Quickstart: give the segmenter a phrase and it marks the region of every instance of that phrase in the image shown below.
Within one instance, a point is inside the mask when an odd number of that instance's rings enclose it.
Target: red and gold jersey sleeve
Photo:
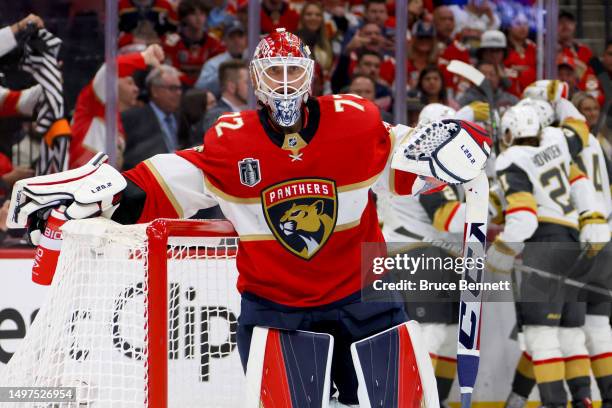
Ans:
[[[159,217],[172,218],[187,218],[193,216],[198,210],[212,207],[216,205],[218,201],[206,190],[203,171],[190,161],[201,154],[199,149],[192,149],[170,154],[163,154],[157,155],[139,164],[134,168],[125,172],[124,176],[141,188],[146,194],[144,207],[138,222],[147,222]]]

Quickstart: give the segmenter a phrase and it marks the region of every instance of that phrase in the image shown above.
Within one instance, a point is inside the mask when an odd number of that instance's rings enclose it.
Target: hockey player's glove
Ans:
[[[601,213],[595,212],[590,212],[583,214],[579,217],[580,231],[580,242],[589,246],[587,253],[587,256],[592,257],[596,255],[610,240],[610,230],[605,218]]]
[[[23,179],[14,184],[7,223],[8,228],[28,228],[32,243],[37,244],[51,209],[64,205],[68,206],[65,213],[68,219],[81,219],[102,215],[109,218],[117,207],[121,192],[126,186],[126,181],[122,175],[110,165],[106,164],[107,156],[102,153],[98,153],[85,165],[75,169],[59,173]]]
[[[460,184],[468,182],[480,174],[483,169],[491,151],[491,139],[487,136],[486,131],[477,125],[467,121],[447,119],[420,126],[413,129],[400,125],[393,129],[402,137],[393,155],[391,167],[398,170],[410,172],[426,178],[432,177],[449,184]]]
[[[554,105],[559,99],[567,99],[569,94],[569,87],[566,82],[558,80],[538,80],[531,84],[524,90],[522,98],[528,97],[533,99],[544,100]]]
[[[475,101],[468,105],[471,109],[473,113],[473,120],[477,122],[486,122],[489,120],[490,112],[490,108],[488,103],[480,101]]]
[[[512,245],[505,242],[498,236],[489,248],[486,255],[486,261],[487,265],[491,271],[501,273],[507,274],[511,273],[516,258],[522,251],[524,244],[513,243]]]

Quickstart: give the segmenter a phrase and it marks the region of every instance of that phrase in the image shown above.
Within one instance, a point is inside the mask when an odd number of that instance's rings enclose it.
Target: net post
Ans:
[[[147,356],[147,408],[166,408],[168,400],[168,322],[167,307],[168,303],[167,294],[168,283],[167,272],[167,257],[168,227],[165,220],[161,219],[153,222],[147,227],[148,249],[147,257],[148,273],[146,278],[148,295],[147,314],[148,335],[147,340],[148,351]]]

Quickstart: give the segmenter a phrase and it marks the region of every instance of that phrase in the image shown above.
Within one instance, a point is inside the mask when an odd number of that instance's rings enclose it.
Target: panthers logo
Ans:
[[[262,202],[268,225],[279,242],[292,253],[306,260],[311,259],[324,245],[330,237],[335,226],[337,213],[337,204],[335,184],[332,180],[318,179],[302,179],[282,183],[269,187],[262,192]]]

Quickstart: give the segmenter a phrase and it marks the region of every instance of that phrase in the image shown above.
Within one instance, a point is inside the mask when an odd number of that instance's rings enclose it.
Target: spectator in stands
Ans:
[[[300,18],[298,13],[290,7],[289,2],[282,0],[262,0],[261,7],[261,17],[260,28],[262,34],[269,33],[281,27],[290,32],[295,32],[298,27]]]
[[[593,131],[600,118],[601,112],[600,106],[596,98],[585,92],[578,92],[572,97],[571,101],[585,118],[590,130]],[[612,135],[604,120],[600,130],[596,136],[601,144],[602,148],[608,159],[612,159]]]
[[[197,81],[193,87],[210,91],[216,96],[221,96],[221,89],[219,83],[219,68],[222,63],[231,59],[248,60],[247,49],[247,34],[243,25],[239,21],[235,20],[226,28],[224,40],[227,50],[224,52],[208,60],[204,65]]]
[[[313,1],[307,1],[303,6],[300,16],[300,28],[296,33],[309,48],[315,60],[320,66],[323,71],[323,75],[326,76],[330,73],[334,59],[333,55],[332,46],[327,34],[323,16],[324,10],[320,3]]]
[[[500,86],[501,78],[499,74],[498,69],[495,65],[488,62],[481,61],[475,67],[480,70],[490,82],[493,93],[494,104],[499,111],[500,115],[509,107],[515,105],[518,101],[517,97],[503,90]],[[472,85],[459,100],[460,107],[463,107],[477,101],[484,102],[488,102],[484,93],[478,88]]]
[[[477,61],[487,62],[495,65],[496,69],[500,76],[500,86],[504,89],[511,87],[511,81],[507,76],[507,71],[504,64],[504,61],[507,55],[507,39],[503,32],[496,30],[488,30],[482,34],[479,46],[476,53]],[[514,94],[518,97],[519,95]]]
[[[484,31],[491,30],[497,30],[500,26],[500,21],[499,17],[496,13],[494,3],[488,0],[469,0],[467,4],[463,9],[458,6],[451,6],[455,17],[456,32],[461,32],[467,28],[478,31],[480,36]]]
[[[328,26],[332,25],[338,36],[343,38],[345,34],[349,29],[349,27],[357,27],[359,23],[358,17],[351,13],[348,9],[346,0],[328,0],[323,2],[324,12],[324,18]],[[338,54],[341,52],[338,49]]]
[[[209,11],[207,22],[207,27],[216,38],[222,38],[226,28],[231,25],[235,18],[230,13],[228,9],[229,0],[212,0],[210,12]]]
[[[604,52],[601,59],[602,63],[608,74],[608,76],[612,81],[612,39],[609,39],[606,43],[605,47]],[[606,120],[608,129],[612,129],[612,108],[607,112],[601,113],[608,116]]]
[[[448,97],[443,75],[440,69],[435,65],[430,65],[421,70],[420,72],[417,83],[415,88],[409,92],[409,97],[417,97],[421,103],[425,106],[431,103],[440,103],[452,107],[454,110],[458,108],[457,102]]]
[[[379,27],[382,37],[380,38],[382,50],[386,51],[391,49],[392,45],[392,40],[387,37],[392,37],[393,25],[389,18],[386,2],[385,0],[366,0],[364,3],[364,13],[362,21],[360,22],[358,26],[352,27],[345,33],[342,48],[343,52],[347,52],[347,46],[354,50],[364,45],[362,39],[356,43],[352,41],[354,36],[358,34],[365,25],[369,24],[373,24]]]
[[[570,57],[564,54],[558,54],[557,59],[557,70],[558,72],[557,77],[558,79],[566,82],[569,86],[569,98],[571,98],[575,93],[579,91],[578,87],[579,79],[579,75],[576,60],[572,57]]]
[[[220,65],[219,71],[219,81],[221,85],[222,92],[221,97],[214,108],[206,112],[203,121],[202,129],[205,133],[215,123],[220,115],[230,112],[239,112],[246,108],[248,96],[248,85],[249,77],[247,64],[241,60],[229,60]]]
[[[592,50],[586,45],[575,40],[576,24],[574,15],[570,12],[563,9],[559,14],[558,25],[558,42],[561,49],[560,52],[575,59],[577,64],[580,64],[579,69],[585,71],[590,59],[593,55]]]
[[[408,28],[412,29],[414,25],[417,21],[426,21],[430,22],[432,19],[427,10],[423,1],[424,0],[410,0],[408,3]],[[390,24],[388,21],[388,25],[393,25],[394,27],[395,22],[393,19]]]
[[[479,47],[477,51],[477,57],[478,61],[488,62],[498,67],[503,68],[503,62],[506,56],[507,40],[503,32],[496,30],[488,30],[482,34]]]
[[[385,39],[379,26],[373,23],[367,23],[362,26],[351,40],[340,57],[336,67],[336,71],[340,69],[340,73],[345,68],[343,64],[347,62],[342,59],[348,57],[348,75],[345,79],[347,84],[361,54],[365,50],[375,52],[382,56],[382,61],[380,67],[379,81],[384,81],[385,85],[389,86],[394,83],[395,71],[395,60],[390,56],[384,54],[384,45]]]
[[[437,64],[437,54],[434,41],[435,35],[434,28],[431,23],[422,21],[417,21],[412,28],[412,40],[408,49],[408,57],[406,62],[407,78],[407,87],[411,89],[416,87],[420,73],[424,68],[432,64]]]
[[[372,77],[365,75],[361,74],[357,74],[353,76],[347,92],[358,95],[370,101],[375,102],[376,91],[375,93],[376,84]],[[381,116],[384,121],[389,123],[393,123],[393,116],[388,112],[380,108]]]
[[[147,105],[130,109],[122,114],[122,119],[126,136],[126,147],[124,157],[124,169],[130,169],[140,162],[156,154],[172,152],[183,147],[183,143],[178,138],[178,127],[177,112],[180,105],[182,90],[180,79],[180,72],[171,66],[162,65],[153,69],[147,76],[145,83],[151,100]]]
[[[176,31],[178,23],[176,11],[170,2],[166,0],[119,0],[118,10],[119,16],[119,30],[126,35],[132,32],[136,29],[145,26],[149,26],[156,32],[159,37],[167,33]]]
[[[605,47],[604,52],[601,59],[603,64],[611,79],[612,79],[612,39],[609,39],[606,43]]]
[[[455,24],[454,15],[451,9],[447,6],[442,5],[435,8],[433,14],[433,21],[438,48],[441,52],[448,44],[451,44],[454,38]]]
[[[537,47],[535,43],[528,38],[529,30],[529,23],[526,16],[521,13],[514,17],[508,30],[508,43],[507,55],[504,61],[506,69],[506,77],[510,80],[510,85],[508,91],[519,98],[525,88],[536,80],[537,52]]]
[[[216,55],[225,51],[224,46],[214,37],[209,34],[205,29],[207,18],[208,9],[204,0],[181,0],[178,7],[178,13],[180,21],[180,32],[167,35],[163,40],[163,46],[168,60],[171,64],[182,72],[181,82],[187,86],[193,86],[198,77],[205,62]]]
[[[462,43],[457,40],[453,34],[455,29],[454,15],[451,9],[447,6],[439,6],[434,9],[433,18],[434,30],[436,34],[436,51],[438,55],[438,65],[443,74],[444,80],[448,91],[455,95],[460,77],[448,72],[447,67],[451,60],[456,59],[468,63],[470,62],[470,54],[468,50]]]
[[[70,145],[69,168],[75,168],[83,165],[89,161],[97,152],[106,151],[106,126],[105,122],[106,84],[106,65],[102,65],[91,82],[86,85],[78,96],[71,126],[73,138]],[[118,84],[117,141],[117,149],[118,167],[121,168],[122,152],[125,146],[124,133],[120,113],[136,106],[139,90],[132,75],[139,70],[144,70],[149,66],[156,67],[164,60],[164,54],[162,48],[157,44],[149,46],[143,53],[134,53],[118,56],[117,61]]]
[[[565,56],[573,61],[574,72],[577,77],[577,81],[576,88],[587,92],[598,99],[599,103],[603,104],[604,100],[604,96],[597,78],[593,70],[590,66],[589,62],[593,55],[592,50],[586,45],[575,40],[576,23],[574,15],[570,12],[566,11],[559,12],[558,33],[558,40],[560,48],[559,54]]]
[[[179,127],[178,134],[179,140],[185,140],[186,147],[194,147],[202,144],[204,132],[201,127],[204,116],[208,110],[207,103],[208,92],[203,90],[195,89],[188,89],[183,95],[181,99],[181,104],[179,110]]]
[[[386,81],[380,78],[381,67],[384,60],[380,53],[363,48],[359,53],[357,57],[357,61],[354,67],[350,73],[348,71],[349,69],[348,58],[344,56],[341,57],[332,78],[332,89],[334,93],[342,93],[349,83],[353,74],[359,74],[368,76],[374,80],[375,84],[375,97],[377,105],[385,110],[390,110],[392,101],[391,91]]]

